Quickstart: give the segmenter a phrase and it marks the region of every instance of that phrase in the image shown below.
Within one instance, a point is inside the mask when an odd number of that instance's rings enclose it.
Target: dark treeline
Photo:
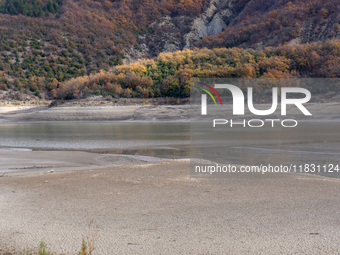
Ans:
[[[5,14],[16,15],[20,14],[26,16],[35,17],[39,17],[48,16],[50,12],[51,13],[55,13],[59,11],[62,4],[62,0],[48,0],[47,2],[43,3],[37,0],[6,0],[1,3],[0,4],[0,13]]]

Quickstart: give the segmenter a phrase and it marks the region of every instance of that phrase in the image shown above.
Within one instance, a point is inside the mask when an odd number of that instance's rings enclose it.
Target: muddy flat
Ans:
[[[138,162],[128,165],[116,165],[94,166],[72,171],[62,171],[50,173],[45,169],[30,175],[6,175],[0,178],[0,247],[3,251],[20,252],[24,250],[34,250],[42,239],[58,254],[78,254],[81,244],[81,240],[87,236],[95,237],[96,248],[94,254],[335,254],[339,253],[340,189],[340,181],[336,179],[292,174],[285,178],[252,179],[248,178],[204,179],[192,179],[189,175],[189,162],[184,160],[173,160],[157,162]],[[89,221],[94,222],[89,228]]]

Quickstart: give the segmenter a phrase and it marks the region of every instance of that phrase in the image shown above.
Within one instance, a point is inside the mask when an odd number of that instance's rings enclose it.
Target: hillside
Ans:
[[[340,8],[338,0],[331,0],[327,1],[321,0],[295,0],[291,1],[283,0],[257,0],[255,1],[247,1],[242,10],[229,24],[221,33],[205,37],[200,41],[196,43],[197,46],[218,47],[237,47],[262,49],[267,46],[276,46],[286,44],[292,44],[305,43],[317,41],[323,41],[333,38],[340,39]]]
[[[108,69],[113,66],[122,64],[124,59],[136,59],[141,56],[142,46],[137,43],[138,36],[147,33],[150,24],[160,18],[169,15],[175,17],[179,15],[186,15],[188,21],[203,10],[208,0],[183,1],[178,4],[176,0],[159,2],[158,0],[148,1],[93,1],[51,0],[42,2],[37,0],[2,0],[0,7],[0,37],[0,69],[9,81],[19,79],[23,85],[40,82],[42,76],[44,81],[55,79],[60,82],[76,77]]]
[[[4,90],[11,89],[48,98],[74,98],[104,91],[102,84],[95,84],[99,89],[86,86],[84,93],[64,92],[65,88],[69,88],[69,81],[78,77],[85,81],[104,74],[120,75],[120,79],[111,79],[110,84],[119,84],[121,92],[104,92],[118,96],[163,96],[186,97],[188,88],[188,77],[207,75],[207,77],[244,77],[243,72],[232,73],[232,69],[253,68],[249,77],[261,77],[265,75],[297,75],[317,77],[338,77],[339,73],[334,65],[338,63],[337,40],[330,41],[326,44],[336,49],[321,51],[326,40],[340,38],[339,9],[336,0],[327,1],[315,0],[307,1],[297,0],[293,1],[279,0],[275,1],[251,0],[172,0],[166,1],[150,0],[0,0],[0,89]],[[169,56],[160,52],[174,52],[185,49],[193,50],[169,55],[187,59],[170,64],[171,60],[162,61]],[[235,64],[224,56],[217,55],[216,51],[240,55],[240,59],[246,60]],[[284,62],[285,69],[276,64],[268,70],[258,66],[267,58],[270,63]],[[143,66],[147,71],[133,71],[130,63],[142,58],[151,60],[140,61],[136,66]],[[194,49],[194,47],[222,48],[214,51]],[[130,81],[137,86],[126,85],[122,77]],[[178,86],[185,89],[166,89],[170,86]],[[294,52],[298,56],[288,55],[282,51]],[[305,43],[318,41],[322,43],[309,45]],[[222,49],[236,46],[241,49]],[[147,88],[148,94],[139,88]],[[306,61],[299,64],[301,59]]]
[[[179,51],[175,53],[162,53],[153,60],[142,60],[126,65],[118,66],[107,72],[103,72],[93,75],[76,78],[63,83],[48,84],[53,88],[50,92],[53,97],[59,99],[71,99],[87,97],[92,94],[116,97],[141,97],[145,98],[152,97],[188,97],[190,93],[190,78],[280,78],[303,77],[315,77],[329,78],[340,77],[340,41],[334,40],[321,43],[304,44],[295,46],[288,45],[262,50],[257,50],[234,48],[199,49]]]

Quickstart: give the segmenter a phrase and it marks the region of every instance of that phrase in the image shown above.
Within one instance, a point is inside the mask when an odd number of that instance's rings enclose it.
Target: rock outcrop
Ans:
[[[206,36],[214,35],[224,30],[227,26],[228,19],[232,16],[232,1],[228,0],[212,0],[208,9],[199,17],[194,20],[190,32],[183,36],[185,43],[184,48],[190,48],[194,42],[201,39]]]
[[[131,60],[140,58],[141,54],[150,57],[156,56],[161,52],[172,52],[195,47],[215,47],[214,41],[206,46],[204,43],[195,43],[206,37],[222,34],[217,40],[223,43],[216,43],[217,47],[223,47],[228,44],[223,42],[228,37],[223,31],[228,27],[237,29],[242,27],[242,20],[250,16],[255,19],[265,20],[268,12],[280,13],[280,7],[285,6],[282,3],[275,6],[275,1],[267,6],[261,4],[261,8],[257,10],[254,17],[250,15],[259,5],[254,5],[254,1],[245,1],[241,3],[236,0],[211,0],[209,4],[199,16],[164,16],[154,22],[148,27],[148,31],[143,36],[139,35],[137,41],[141,52],[136,52],[135,49],[130,49],[127,53],[127,59]],[[243,37],[236,45],[232,43],[231,47],[253,48],[260,50],[270,46],[274,46],[285,44],[296,44],[323,41],[334,38],[340,40],[340,13],[335,11],[328,13],[311,15],[305,18],[299,27],[297,27],[298,22],[290,26],[287,20],[285,24],[275,27],[275,24],[267,29],[263,29],[263,23],[260,31],[252,31],[251,28],[244,26],[243,31],[249,29],[248,33],[244,33],[241,37]]]
[[[221,32],[226,28],[228,23],[229,23],[233,13],[232,8],[232,0],[212,0],[209,6],[204,13],[197,17],[179,16],[174,17],[166,16],[152,23],[149,27],[149,33],[143,36],[139,35],[138,38],[138,42],[142,49],[143,49],[142,54],[152,53],[154,56],[161,52],[173,52],[192,47],[193,43],[209,35],[214,35]],[[130,49],[127,53],[127,59],[132,60],[134,55],[138,56],[134,50]]]

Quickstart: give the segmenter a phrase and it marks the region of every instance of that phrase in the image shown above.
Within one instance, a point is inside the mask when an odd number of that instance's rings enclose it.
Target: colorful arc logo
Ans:
[[[216,101],[214,97],[211,92],[210,92],[206,89],[198,87],[198,88],[207,93],[207,94],[202,94],[201,97],[201,114],[203,115],[207,115],[207,95],[208,94],[213,100],[215,104],[216,105],[217,105]],[[216,90],[211,86],[207,84],[198,82],[203,85],[212,91],[217,97],[222,107],[222,102],[220,97]]]
[[[201,84],[205,86],[210,89],[210,90],[214,92],[214,93],[217,97],[222,107],[222,102],[220,97],[216,90],[211,86],[207,84],[198,82]],[[207,93],[213,100],[215,104],[216,105],[217,105],[216,101],[213,95],[207,90],[203,88],[197,87]]]

